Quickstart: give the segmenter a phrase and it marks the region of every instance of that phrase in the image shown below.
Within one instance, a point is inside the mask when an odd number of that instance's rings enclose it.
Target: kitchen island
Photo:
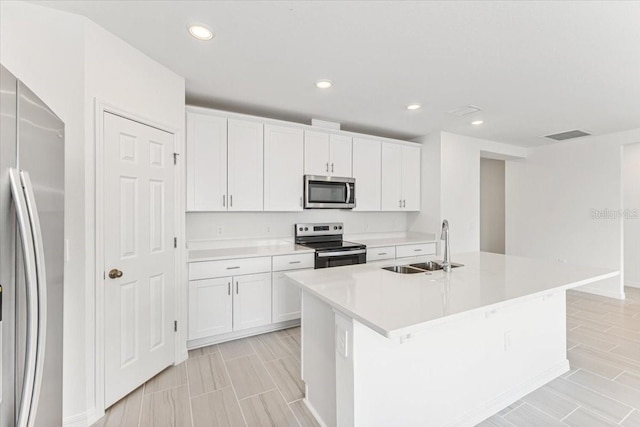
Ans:
[[[414,274],[398,274],[381,268],[399,263],[394,261],[289,273],[288,277],[302,288],[302,378],[306,385],[305,403],[321,422],[328,426],[472,426],[569,370],[566,354],[565,290],[619,275],[617,271],[570,265],[518,257],[477,252],[456,255],[454,261],[465,265],[446,273],[442,271]]]

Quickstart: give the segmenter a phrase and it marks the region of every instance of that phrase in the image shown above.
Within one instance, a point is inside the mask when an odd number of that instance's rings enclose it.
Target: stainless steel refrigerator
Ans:
[[[27,426],[62,426],[62,381],[64,230],[64,124],[36,95],[0,64],[0,283],[2,290],[0,333],[1,351],[0,427]]]

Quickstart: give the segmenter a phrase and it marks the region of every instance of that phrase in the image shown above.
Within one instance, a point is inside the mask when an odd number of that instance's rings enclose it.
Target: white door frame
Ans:
[[[175,301],[174,306],[176,318],[178,322],[178,330],[175,336],[175,347],[174,364],[187,359],[186,338],[186,318],[187,288],[183,287],[186,261],[186,255],[184,238],[185,234],[184,155],[184,137],[181,129],[157,122],[152,119],[102,101],[96,98],[95,103],[95,246],[95,286],[94,290],[95,300],[95,340],[94,344],[95,364],[95,420],[89,420],[90,424],[103,416],[105,412],[105,366],[104,359],[105,343],[104,320],[105,316],[104,279],[104,220],[103,216],[104,184],[104,127],[103,118],[105,113],[110,113],[172,134],[174,139],[174,152],[178,154],[178,160],[175,169],[175,228],[178,239],[178,247],[175,253]]]

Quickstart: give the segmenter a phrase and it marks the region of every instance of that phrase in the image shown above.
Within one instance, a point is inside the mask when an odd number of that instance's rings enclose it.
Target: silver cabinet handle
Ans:
[[[329,164],[327,161],[326,166],[326,172],[329,172]]]
[[[226,195],[223,194],[223,199],[222,206],[225,207],[226,207]]]
[[[236,294],[239,294],[239,283],[240,282],[236,281]]]
[[[420,252],[423,250],[421,249],[414,249],[415,252]]]
[[[301,208],[303,205],[303,199],[304,198],[300,197],[300,201],[299,202]]]
[[[289,264],[299,264],[302,262],[300,261],[293,261],[289,262]]]
[[[231,282],[228,282],[228,295],[231,295]]]
[[[403,208],[406,207],[406,200],[403,200]]]
[[[16,426],[23,427],[28,425],[30,414],[35,382],[37,357],[38,323],[37,278],[35,252],[31,227],[29,223],[28,210],[19,173],[15,168],[9,170],[11,188],[21,240],[26,286],[25,292],[26,310],[26,336],[25,361],[21,397],[21,401],[16,419]]]
[[[334,170],[334,163],[331,163],[331,171],[333,174]]]
[[[381,255],[387,255],[387,253],[385,252],[381,252],[383,253],[378,253],[379,257]]]
[[[231,266],[233,267],[228,267],[225,269],[230,270],[238,269],[241,267],[239,266]]]
[[[402,200],[399,200],[399,207],[402,208]]]
[[[229,196],[230,200],[230,207],[233,207],[233,196],[231,195]]]

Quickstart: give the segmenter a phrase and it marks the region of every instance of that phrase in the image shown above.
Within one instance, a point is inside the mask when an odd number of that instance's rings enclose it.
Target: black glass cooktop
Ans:
[[[344,241],[332,241],[328,242],[314,242],[304,243],[301,245],[318,250],[328,250],[351,249],[363,249],[367,247],[362,244],[352,242]]]

